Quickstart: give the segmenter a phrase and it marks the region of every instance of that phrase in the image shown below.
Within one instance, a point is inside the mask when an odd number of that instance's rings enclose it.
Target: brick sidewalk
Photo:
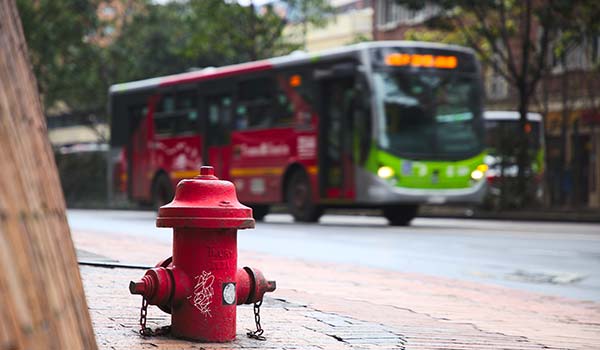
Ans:
[[[103,349],[227,349],[250,348],[283,349],[539,349],[600,349],[600,303],[584,302],[462,281],[344,265],[314,263],[241,252],[238,265],[254,266],[263,270],[268,278],[277,280],[278,288],[263,304],[262,318],[268,342],[260,342],[245,338],[246,329],[253,328],[252,308],[248,306],[238,308],[238,339],[232,344],[200,344],[166,338],[143,339],[137,334],[140,298],[128,294],[128,282],[143,275],[143,270],[101,268],[82,266],[81,271],[99,345]],[[118,238],[74,231],[73,236],[78,249],[130,263],[152,264],[170,254],[170,245],[134,238]],[[149,311],[149,325],[155,327],[169,324],[169,317],[153,306]]]

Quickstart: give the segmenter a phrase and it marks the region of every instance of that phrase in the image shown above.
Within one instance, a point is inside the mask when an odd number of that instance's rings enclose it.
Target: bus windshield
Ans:
[[[384,150],[398,156],[416,159],[440,158],[453,159],[473,156],[482,150],[483,146],[480,131],[481,116],[480,91],[479,82],[473,74],[441,73],[417,71],[386,71],[374,72],[375,93],[379,118],[379,146]]]

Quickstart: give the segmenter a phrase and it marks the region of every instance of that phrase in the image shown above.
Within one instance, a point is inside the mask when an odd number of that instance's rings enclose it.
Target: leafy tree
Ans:
[[[130,20],[124,22],[117,38],[108,46],[101,51],[103,64],[102,73],[103,81],[108,85],[119,82],[141,79],[156,76],[179,73],[193,66],[193,61],[186,57],[184,47],[189,42],[191,34],[187,28],[187,19],[190,15],[189,6],[185,3],[175,1],[164,4],[154,4],[148,1],[137,9]]]
[[[266,5],[258,11],[254,5],[242,6],[237,3],[230,3],[217,0],[190,0],[190,16],[187,20],[188,24],[187,30],[192,34],[189,41],[184,48],[185,56],[195,61],[197,66],[213,65],[220,66],[226,64],[255,60],[288,53],[298,47],[285,42],[282,34],[287,20],[276,13],[271,5]]]
[[[80,93],[96,83],[90,79],[89,65],[85,64],[94,54],[93,44],[86,40],[96,30],[97,22],[96,11],[98,0],[17,0],[17,5],[20,13],[34,71],[37,77],[38,86],[46,107],[52,106],[61,101],[66,101],[69,105],[76,106],[85,104],[90,99]]]
[[[107,76],[113,81],[125,81],[181,72],[194,67],[220,66],[286,54],[297,49],[297,45],[286,43],[282,35],[286,20],[275,13],[274,9],[269,4],[259,11],[252,6],[242,6],[234,2],[225,2],[221,0],[191,0],[158,4],[148,3],[129,23],[125,24],[119,37],[107,50],[107,61],[119,63],[109,69]]]

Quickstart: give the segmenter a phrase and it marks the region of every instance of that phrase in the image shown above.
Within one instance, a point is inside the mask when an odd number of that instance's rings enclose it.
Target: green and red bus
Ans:
[[[287,56],[113,85],[110,89],[111,153],[116,160],[113,173],[115,188],[135,201],[162,204],[170,199],[179,180],[196,175],[201,165],[213,165],[218,176],[235,184],[240,201],[252,207],[257,220],[265,217],[271,205],[286,204],[296,221],[317,221],[325,208],[380,208],[393,225],[408,225],[421,204],[480,203],[486,190],[484,155],[483,92],[480,68],[472,50],[463,47],[423,42],[387,41],[363,43],[317,53],[294,53]]]

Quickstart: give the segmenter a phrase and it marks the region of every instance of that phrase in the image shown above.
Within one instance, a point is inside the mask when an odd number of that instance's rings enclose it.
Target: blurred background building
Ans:
[[[372,40],[372,31],[373,9],[371,0],[331,0],[330,3],[334,13],[323,27],[308,25],[306,29],[304,45],[304,50],[311,52],[351,44],[362,41]],[[285,31],[285,35],[295,42],[303,42],[303,23],[292,22],[287,27]]]

